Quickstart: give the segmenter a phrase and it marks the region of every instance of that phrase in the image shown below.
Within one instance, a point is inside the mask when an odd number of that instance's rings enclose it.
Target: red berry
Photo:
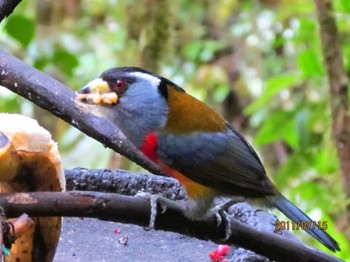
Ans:
[[[227,254],[230,248],[228,245],[219,245],[216,251],[219,255],[224,256]]]

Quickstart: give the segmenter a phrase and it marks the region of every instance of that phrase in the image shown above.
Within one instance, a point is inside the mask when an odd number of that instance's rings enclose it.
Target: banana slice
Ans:
[[[50,133],[38,124],[36,120],[17,114],[5,114],[0,114],[0,193],[19,192],[46,191],[64,191],[65,187],[65,179],[58,150],[57,145],[51,138]],[[18,238],[12,246],[10,252],[10,256],[5,258],[5,262],[22,262],[39,261],[46,262],[53,261],[61,230],[61,217],[46,217],[44,218],[33,218],[35,226]]]

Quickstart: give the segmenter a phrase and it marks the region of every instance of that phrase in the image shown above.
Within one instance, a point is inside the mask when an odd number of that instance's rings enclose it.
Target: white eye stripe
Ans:
[[[152,83],[152,85],[154,88],[158,88],[160,81],[160,79],[156,77],[149,74],[144,73],[140,72],[130,72],[132,73],[128,73],[128,75],[134,77],[143,79]]]

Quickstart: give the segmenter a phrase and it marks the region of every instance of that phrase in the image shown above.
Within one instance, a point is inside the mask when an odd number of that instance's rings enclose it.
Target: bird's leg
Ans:
[[[154,228],[155,222],[157,216],[158,210],[158,205],[160,206],[161,210],[161,214],[162,214],[166,211],[169,206],[179,206],[179,204],[177,201],[168,199],[162,196],[155,194],[153,194],[146,192],[139,191],[136,195],[138,197],[144,198],[149,200],[150,202],[151,210],[150,219],[148,227],[145,227],[146,230],[150,230]]]
[[[150,219],[148,227],[145,227],[146,231],[154,228],[157,215],[158,211],[158,205],[160,207],[162,215],[169,207],[173,207],[177,209],[182,209],[185,216],[192,220],[198,220],[205,219],[207,211],[206,207],[213,199],[210,197],[204,201],[200,202],[189,199],[185,201],[177,201],[169,199],[159,195],[141,191],[136,194],[137,197],[141,197],[150,201],[151,209]],[[232,232],[230,220],[227,211],[228,208],[237,203],[244,200],[240,198],[236,198],[224,202],[217,205],[212,209],[209,212],[214,214],[217,219],[217,226],[220,226],[224,219],[225,225],[225,236],[223,240],[224,241],[228,240]]]
[[[155,220],[156,219],[158,203],[157,203],[159,196],[155,194],[153,194],[146,192],[139,191],[136,195],[136,197],[140,197],[146,199],[147,199],[150,201],[151,211],[149,225],[146,227],[143,228],[146,230],[150,230],[154,228]]]
[[[217,205],[210,211],[213,213],[214,213],[217,219],[217,226],[221,225],[224,219],[225,223],[225,237],[221,240],[226,241],[227,241],[231,235],[232,232],[230,219],[227,212],[228,208],[237,203],[242,201],[244,199],[230,199],[230,200]]]

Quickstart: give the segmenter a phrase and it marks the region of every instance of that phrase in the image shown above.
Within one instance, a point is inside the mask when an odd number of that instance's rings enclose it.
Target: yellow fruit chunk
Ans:
[[[95,93],[81,94],[77,94],[76,100],[79,101],[91,103],[96,104],[105,104],[109,105],[117,103],[118,99],[118,95],[114,92],[110,92],[99,94],[101,93],[97,92]]]
[[[1,182],[5,182],[11,180],[17,174],[18,174],[20,166],[20,158],[8,137],[2,133],[0,131],[0,180]]]
[[[36,120],[17,114],[0,114],[0,193],[40,191],[63,191],[65,188],[65,180],[57,145],[51,138],[50,133],[38,124]],[[16,240],[10,251],[10,256],[5,258],[6,262],[19,261],[23,262],[36,261],[48,262],[53,261],[54,254],[58,243],[61,229],[61,217],[48,217],[46,218],[33,218],[35,226]]]

